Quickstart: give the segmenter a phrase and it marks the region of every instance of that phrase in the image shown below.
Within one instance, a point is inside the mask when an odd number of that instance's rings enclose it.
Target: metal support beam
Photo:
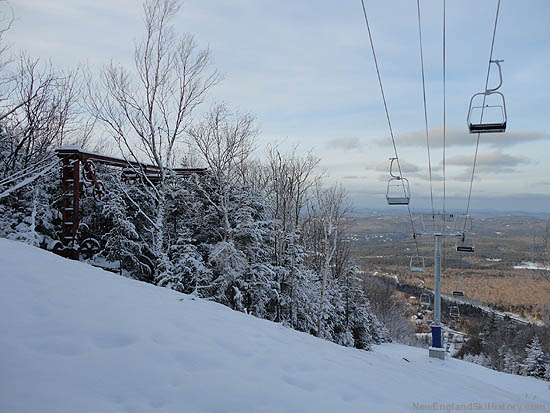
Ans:
[[[438,350],[435,350],[437,355],[433,355],[433,349],[443,349],[441,326],[441,235],[435,235],[434,274],[434,317],[431,329],[432,333],[432,345],[430,350],[430,356],[441,358]],[[443,351],[443,359],[445,353]]]
[[[76,155],[63,158],[62,171],[62,237],[61,241],[63,246],[62,255],[68,258],[77,260],[79,257],[77,233],[78,235],[79,217],[80,181],[80,158]]]
[[[434,317],[431,329],[432,333],[432,345],[429,349],[429,356],[441,359],[445,359],[445,350],[443,344],[443,339],[441,323],[441,264],[442,250],[441,246],[443,237],[456,237],[463,236],[465,232],[471,229],[471,219],[469,215],[463,215],[432,213],[420,217],[422,231],[415,232],[418,236],[433,236],[435,241],[434,264]],[[457,226],[461,230],[456,230]]]
[[[158,178],[163,169],[156,165],[142,163],[85,151],[76,146],[65,146],[56,149],[57,156],[62,160],[62,195],[61,210],[62,218],[61,247],[53,251],[67,258],[79,260],[80,247],[78,238],[79,218],[79,210],[81,186],[80,178],[81,172],[81,165],[89,161],[93,161],[97,163],[114,167],[134,169],[147,176],[151,182],[155,182]],[[203,175],[207,172],[206,168],[174,168],[170,170],[177,175],[183,176],[195,174]],[[93,176],[93,181],[97,186],[97,182]]]

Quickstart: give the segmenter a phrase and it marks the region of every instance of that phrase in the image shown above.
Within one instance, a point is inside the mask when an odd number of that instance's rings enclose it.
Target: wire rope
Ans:
[[[483,102],[481,112],[481,117],[480,122],[482,122],[484,111],[489,78],[490,72],[491,63],[493,59],[493,54],[496,32],[499,14],[500,4],[500,0],[498,0],[497,5],[493,30],[491,46],[488,66],[485,85],[485,93],[483,98]],[[480,137],[480,133],[478,133],[477,136],[476,144],[471,177],[466,209],[465,216],[467,217],[469,213],[470,204],[474,178],[476,166],[479,147]],[[464,229],[465,232],[466,224],[466,220],[465,218]]]
[[[443,0],[443,49],[442,53],[443,57],[443,106],[443,151],[442,155],[443,191],[443,230],[446,231],[446,0]],[[446,257],[445,250],[446,252],[445,244],[446,238],[443,236],[442,254],[443,268],[445,268],[446,261]]]
[[[27,178],[21,182],[7,189],[0,194],[0,199],[6,197],[11,193],[33,182],[37,179],[45,175],[49,172],[53,170],[53,169],[58,163],[57,159],[56,161],[52,162],[38,172],[32,176]]]
[[[380,72],[377,59],[367,14],[364,0],[361,0],[362,8],[365,21],[368,33],[371,48],[373,55],[379,86],[383,101],[387,121],[392,142],[395,156],[397,162],[399,173],[402,183],[404,193],[407,197],[407,192],[402,177],[402,171],[398,155],[397,148],[389,114],[389,112],[381,78]],[[413,232],[413,237],[415,244],[417,255],[419,255],[419,250],[416,232],[409,203],[407,205],[408,212]]]
[[[0,186],[5,186],[10,183],[31,175],[44,168],[44,165],[50,165],[45,162],[50,161],[55,158],[55,155],[36,163],[28,166],[14,174],[7,177],[0,181]]]
[[[445,223],[446,201],[446,1],[444,0],[443,3],[443,151],[442,168],[443,178],[443,209],[444,221]]]
[[[432,171],[431,158],[428,126],[427,107],[426,97],[425,78],[423,51],[422,33],[421,26],[421,16],[419,0],[417,0],[417,13],[418,19],[419,39],[420,51],[421,69],[422,85],[423,99],[424,115],[426,138],[428,160],[429,172],[430,194],[431,206],[432,212],[432,216],[434,213],[433,187],[432,178]]]
[[[23,177],[31,174],[40,169],[48,162],[55,158],[55,154],[51,156],[46,158],[33,164],[28,166],[5,178],[0,181],[0,186],[4,186],[9,183],[22,178]]]

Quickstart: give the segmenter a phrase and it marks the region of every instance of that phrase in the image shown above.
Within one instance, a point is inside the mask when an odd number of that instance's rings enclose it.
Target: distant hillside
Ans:
[[[523,263],[536,260],[534,247],[545,231],[547,220],[529,216],[500,216],[487,218],[474,218],[470,235],[474,238],[475,250],[474,254],[460,253],[455,251],[456,238],[447,238],[444,243],[445,247],[443,251],[444,275],[442,285],[443,291],[449,293],[459,285],[470,298],[494,305],[500,310],[512,312],[539,320],[544,319],[544,313],[550,294],[550,281],[546,280],[536,271]],[[418,238],[419,252],[425,259],[426,273],[413,273],[409,271],[410,257],[416,253],[410,220],[407,216],[376,216],[350,220],[350,228],[354,257],[364,270],[398,273],[401,281],[416,285],[422,280],[431,285],[433,278],[433,258],[434,252],[433,237],[426,236]]]
[[[546,220],[550,219],[550,212],[544,211],[536,212],[532,212],[517,210],[512,210],[506,211],[494,209],[478,209],[476,210],[471,210],[470,213],[474,218],[486,218],[510,216],[527,216]],[[353,210],[354,216],[362,218],[366,217],[385,216],[407,216],[408,212],[406,208],[392,208],[388,207],[380,208],[367,208],[357,207]],[[425,209],[419,209],[413,208],[412,212],[417,214],[431,213],[431,210]],[[450,210],[447,212],[451,212],[459,214],[464,214],[464,210]]]
[[[501,260],[500,264],[495,261],[493,265],[511,265],[532,258],[534,237],[540,237],[544,232],[547,221],[543,219],[530,216],[499,216],[501,217],[479,218],[474,217],[471,232],[476,248],[475,254],[462,256],[468,258],[496,258]],[[370,255],[383,255],[391,251],[397,256],[402,255],[410,255],[410,249],[415,245],[412,236],[412,227],[408,216],[372,216],[374,217],[361,218],[357,217],[350,221],[350,230],[357,245],[369,246]],[[427,237],[422,237],[419,242],[425,249],[426,256],[433,256],[433,241]],[[446,246],[453,247],[456,239],[450,238],[446,242]],[[418,221],[415,220],[416,230],[420,229]],[[452,259],[452,253],[448,257]]]

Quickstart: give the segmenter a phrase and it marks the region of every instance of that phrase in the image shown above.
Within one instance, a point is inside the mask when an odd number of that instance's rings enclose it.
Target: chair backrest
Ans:
[[[405,178],[397,177],[393,177],[389,179],[387,187],[386,198],[389,205],[408,205],[410,201],[410,188],[408,180]]]

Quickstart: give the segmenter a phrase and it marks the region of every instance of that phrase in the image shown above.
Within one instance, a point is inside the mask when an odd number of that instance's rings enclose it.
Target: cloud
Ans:
[[[479,175],[492,174],[500,174],[515,173],[520,166],[533,162],[527,158],[517,157],[497,151],[478,154],[476,165],[476,173],[475,177],[476,181],[483,180]],[[459,155],[447,158],[446,163],[448,167],[451,166],[458,167],[458,169],[447,171],[447,180],[463,182],[470,181],[472,172],[473,160],[473,156],[469,155]],[[410,179],[418,179],[422,181],[429,181],[429,176],[427,168],[420,169],[414,165],[401,162],[405,166],[404,171],[404,175]],[[443,182],[442,169],[441,163],[432,166],[432,182]],[[379,171],[384,170],[382,163],[375,168]]]
[[[511,131],[504,133],[482,134],[480,137],[480,143],[487,144],[498,147],[509,146],[535,141],[550,139],[550,134],[530,130],[524,131]],[[468,146],[475,145],[477,138],[477,134],[469,134],[466,127],[462,128],[450,127],[446,128],[446,146]],[[426,136],[425,129],[413,132],[400,134],[396,138],[397,146],[407,146],[426,147]],[[439,148],[443,146],[443,131],[442,127],[438,127],[429,129],[430,147]],[[380,139],[376,142],[381,145],[387,145],[387,139]]]
[[[523,158],[510,155],[497,151],[490,152],[479,154],[477,157],[476,165],[480,167],[485,166],[490,166],[508,168],[531,162],[530,160]],[[471,156],[460,155],[447,158],[446,162],[448,165],[465,166],[472,166],[473,162],[473,157]]]
[[[425,181],[429,181],[429,176],[428,172],[422,173],[417,173],[413,175],[416,179],[424,180]],[[441,182],[443,181],[443,177],[441,174],[435,173],[432,170],[432,181],[437,182]]]
[[[332,139],[327,142],[327,147],[346,151],[350,151],[361,150],[363,147],[363,145],[357,137],[350,137],[348,138],[336,138]]]

